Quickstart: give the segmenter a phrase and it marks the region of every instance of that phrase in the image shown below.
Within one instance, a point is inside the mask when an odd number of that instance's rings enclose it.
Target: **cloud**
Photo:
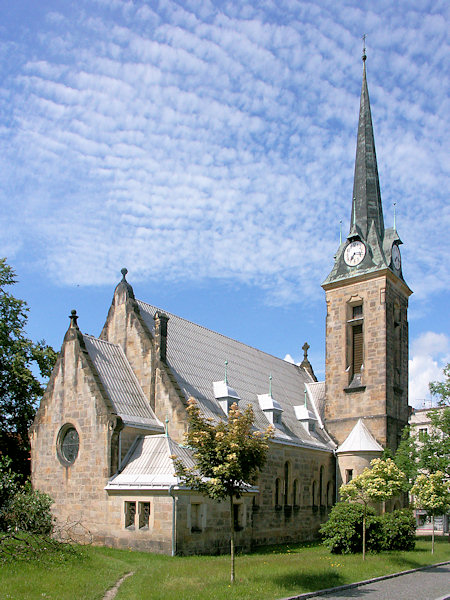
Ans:
[[[354,32],[368,25],[372,48],[368,70],[380,170],[387,220],[392,216],[392,201],[397,201],[398,227],[405,243],[403,264],[410,284],[420,298],[448,287],[450,212],[444,196],[448,185],[448,163],[443,150],[448,139],[448,104],[442,56],[447,43],[443,14],[427,15],[415,8],[407,12],[387,5],[375,14],[350,3],[345,15],[338,8],[298,2],[227,4],[219,9],[211,3],[188,2],[182,6],[170,0],[153,11],[141,3],[96,1],[49,14],[38,32],[30,25],[19,52],[12,53],[12,39],[0,47],[0,56],[13,56],[15,61],[0,87],[0,141],[3,159],[0,225],[5,233],[0,253],[14,253],[23,260],[39,261],[59,285],[114,283],[119,265],[132,265],[134,281],[221,278],[254,284],[264,291],[268,302],[284,306],[301,297],[316,298],[338,242],[340,219],[348,226],[361,70],[357,65]],[[429,239],[440,239],[439,247],[429,245]]]
[[[417,408],[423,408],[424,404],[429,405],[430,395],[428,386],[431,381],[442,380],[443,376],[442,368],[450,361],[450,337],[446,334],[427,331],[414,340],[411,345],[411,353],[412,357],[409,361],[409,401],[411,405]]]

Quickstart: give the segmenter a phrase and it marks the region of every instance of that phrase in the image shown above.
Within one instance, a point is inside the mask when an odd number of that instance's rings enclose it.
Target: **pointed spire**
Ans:
[[[374,224],[380,239],[384,239],[384,224],[374,138],[368,89],[366,75],[366,60],[365,39],[364,39],[363,62],[363,77],[361,95],[356,154],[354,180],[351,224],[352,234],[356,229],[366,241],[371,224]]]

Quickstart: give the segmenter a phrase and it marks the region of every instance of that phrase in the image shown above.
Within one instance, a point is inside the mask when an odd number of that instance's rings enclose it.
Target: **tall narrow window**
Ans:
[[[275,506],[281,506],[281,481],[278,477],[275,482]]]
[[[124,508],[125,512],[125,527],[128,529],[135,529],[136,506],[136,502],[130,502],[126,501],[125,504]]]
[[[298,481],[296,478],[293,482],[293,505],[295,506],[299,506],[299,497],[298,499],[299,493],[299,488]]]
[[[317,506],[317,502],[316,504],[317,498],[317,486],[316,481],[313,481],[312,490],[312,504],[313,508]]]
[[[353,375],[360,373],[363,362],[363,328],[362,324],[352,326],[352,347],[353,351],[352,364],[352,371]]]
[[[319,491],[319,498],[318,503],[319,505],[323,505],[323,478],[324,468],[322,465],[320,468]]]
[[[364,333],[363,320],[364,316],[362,299],[353,297],[350,304],[349,301],[347,312],[348,317],[347,328],[347,371],[349,375],[349,380],[350,388],[362,386],[362,373],[364,357]]]
[[[148,529],[149,527],[150,509],[150,502],[139,502],[139,529]]]
[[[201,504],[199,503],[192,503],[190,509],[191,507],[191,531],[194,532],[199,532],[202,530],[201,523]]]
[[[285,506],[289,504],[289,476],[290,466],[288,461],[286,461],[284,467],[284,504]]]
[[[349,483],[353,478],[353,469],[346,469],[345,472],[345,483]]]
[[[234,530],[236,531],[240,531],[243,529],[242,516],[243,505],[239,503],[237,504],[233,504],[233,514]]]

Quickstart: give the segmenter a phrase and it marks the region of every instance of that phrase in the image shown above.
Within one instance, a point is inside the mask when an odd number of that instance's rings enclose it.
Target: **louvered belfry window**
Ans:
[[[352,326],[352,346],[353,350],[352,371],[354,375],[359,373],[363,364],[363,328],[362,324]]]

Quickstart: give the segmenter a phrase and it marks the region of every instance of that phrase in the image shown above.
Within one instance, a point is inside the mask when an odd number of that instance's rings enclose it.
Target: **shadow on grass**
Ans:
[[[339,574],[331,570],[323,570],[310,575],[303,573],[293,573],[270,577],[272,582],[281,588],[289,590],[293,593],[300,593],[325,589],[342,585],[346,582]]]

